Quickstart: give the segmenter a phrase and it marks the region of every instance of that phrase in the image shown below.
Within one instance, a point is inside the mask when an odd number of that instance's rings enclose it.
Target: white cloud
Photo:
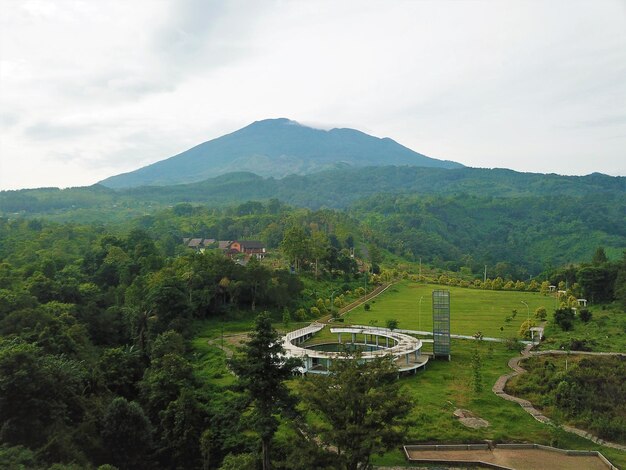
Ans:
[[[426,155],[482,167],[508,167],[523,171],[625,174],[626,123],[622,106],[626,100],[626,6],[618,1],[499,2],[495,1],[451,2],[432,1],[284,2],[174,0],[97,2],[68,0],[27,1],[0,0],[0,188],[83,185],[157,161],[257,120],[272,117],[285,117],[322,127],[354,127],[378,136],[388,136]]]

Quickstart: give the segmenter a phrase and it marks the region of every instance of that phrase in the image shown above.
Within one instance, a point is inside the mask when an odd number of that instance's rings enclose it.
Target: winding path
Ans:
[[[520,356],[515,357],[510,359],[508,363],[513,372],[500,376],[492,388],[493,392],[503,399],[517,403],[527,412],[537,420],[545,424],[555,425],[551,420],[536,409],[530,401],[507,394],[504,389],[509,379],[527,371],[518,364],[523,360],[531,356],[540,355],[570,354],[583,355],[608,356],[626,356],[625,354],[617,353],[569,351],[570,352],[551,350],[547,351],[531,352],[532,344],[530,344],[525,347]],[[586,431],[567,425],[562,425],[561,428],[566,431],[577,435],[598,444],[623,451],[626,451],[626,445],[624,445],[604,440]]]

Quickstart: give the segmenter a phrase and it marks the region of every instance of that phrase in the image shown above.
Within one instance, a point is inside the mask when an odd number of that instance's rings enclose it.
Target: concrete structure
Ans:
[[[361,326],[352,326],[330,327],[331,333],[337,334],[337,344],[356,345],[364,347],[370,347],[374,350],[361,352],[361,359],[365,361],[372,360],[377,357],[392,355],[400,373],[415,372],[426,365],[428,357],[421,354],[422,341],[411,336],[384,328]],[[304,363],[301,373],[328,373],[328,369],[333,360],[340,360],[345,357],[344,352],[324,351],[301,347],[303,343],[326,326],[320,323],[313,323],[307,327],[287,333],[282,339],[282,343],[288,357],[297,357],[302,359]]]
[[[544,329],[543,327],[531,327],[529,330],[531,334],[531,343],[539,342],[541,341],[543,337]],[[538,338],[537,341],[535,341],[535,336],[539,337]]]

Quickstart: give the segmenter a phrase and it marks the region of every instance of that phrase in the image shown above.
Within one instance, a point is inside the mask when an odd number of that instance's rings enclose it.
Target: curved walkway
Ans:
[[[530,344],[525,347],[520,356],[515,357],[510,359],[508,363],[513,372],[499,377],[492,388],[493,392],[503,399],[517,403],[527,412],[537,420],[545,424],[555,425],[551,420],[536,409],[530,401],[507,394],[504,389],[509,379],[527,371],[518,364],[523,360],[533,355],[564,354],[568,354],[568,352],[562,351],[547,351],[531,352],[532,344]],[[604,440],[586,431],[567,425],[562,425],[561,428],[566,431],[587,439],[597,444],[623,451],[626,451],[626,445],[616,443]],[[613,355],[624,356],[624,354],[618,353],[601,353],[570,351],[569,354],[583,355],[609,356]]]

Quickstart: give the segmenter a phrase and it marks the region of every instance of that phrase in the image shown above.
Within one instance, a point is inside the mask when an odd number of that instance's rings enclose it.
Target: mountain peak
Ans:
[[[267,118],[269,119],[258,120],[243,128],[258,127],[286,126],[295,126],[308,127],[302,125],[296,121],[286,118]]]
[[[196,182],[231,172],[251,172],[260,176],[280,178],[292,174],[307,174],[334,168],[338,164],[358,167],[398,165],[425,167],[458,168],[464,166],[457,163],[430,158],[405,147],[389,138],[381,139],[351,128],[336,128],[329,131],[313,128],[284,117],[256,121],[239,130],[201,144],[177,155],[131,172],[108,178],[99,183],[109,187],[116,188],[149,185],[165,185]]]

